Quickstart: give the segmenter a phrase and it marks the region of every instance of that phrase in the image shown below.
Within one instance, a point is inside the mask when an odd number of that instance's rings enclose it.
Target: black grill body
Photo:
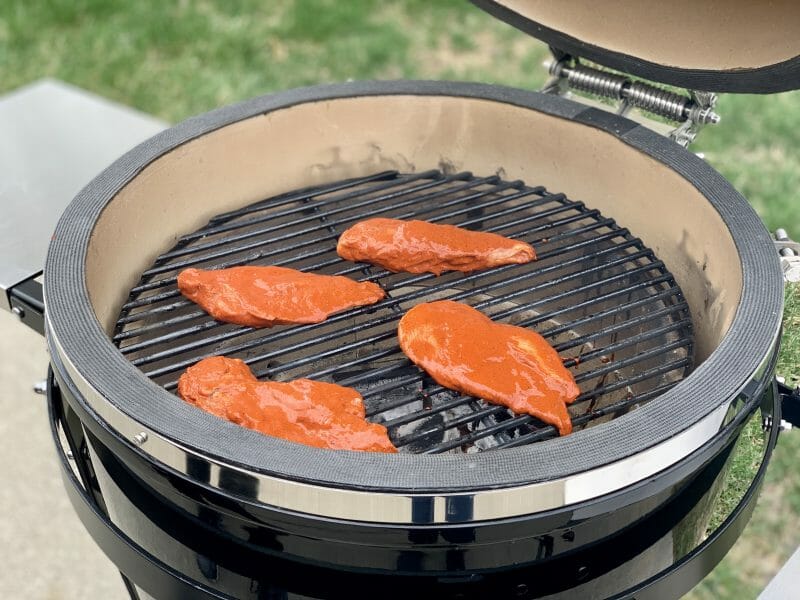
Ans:
[[[520,518],[468,524],[420,527],[369,525],[266,509],[200,484],[202,473],[194,472],[191,478],[154,465],[122,439],[90,418],[81,396],[55,364],[55,377],[50,394],[51,407],[77,460],[93,499],[135,547],[137,556],[148,556],[157,562],[164,579],[141,580],[136,577],[143,569],[138,560],[116,564],[141,587],[158,598],[216,597],[255,598],[407,598],[413,594],[434,594],[443,598],[610,597],[632,591],[649,577],[664,577],[695,550],[701,540],[696,518],[716,502],[716,492],[745,416],[760,404],[769,405],[772,389],[762,387],[720,438],[655,479],[590,503]],[[689,590],[705,572],[675,571],[667,583],[635,596],[639,598],[674,597],[675,589]]]

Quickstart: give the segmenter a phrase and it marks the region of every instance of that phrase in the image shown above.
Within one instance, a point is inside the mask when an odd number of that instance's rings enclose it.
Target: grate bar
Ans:
[[[417,432],[411,435],[393,441],[398,448],[424,438],[437,431],[448,430],[469,423],[473,423],[482,419],[509,411],[504,406],[496,405],[491,405],[472,413],[437,425],[434,429]],[[460,446],[467,442],[473,441],[501,430],[513,429],[519,426],[533,422],[539,422],[536,418],[529,415],[520,415],[513,419],[513,425],[507,421],[474,433],[470,436],[462,438],[456,443],[452,442],[442,445],[446,449]],[[432,452],[440,446],[435,446],[428,451]],[[572,424],[580,424],[575,422],[577,417]],[[467,397],[467,401],[473,399]]]
[[[576,367],[581,364],[584,364],[598,357],[602,358],[604,355],[613,354],[617,351],[633,346],[637,344],[655,339],[669,333],[677,331],[691,323],[689,319],[668,324],[662,327],[645,332],[633,337],[582,353],[577,357],[565,359],[563,362],[568,367]],[[676,347],[690,346],[691,341],[684,339]],[[640,359],[646,358],[644,354],[639,354]],[[667,346],[662,345],[660,349],[664,350]],[[597,372],[593,372],[592,375],[597,375]]]
[[[542,258],[549,258],[583,247],[589,244],[594,243],[622,235],[618,232],[613,232],[573,245],[567,245],[552,251],[542,253]],[[402,286],[414,285],[418,283],[428,281],[437,277],[432,274],[421,274],[403,281]],[[568,230],[560,239],[571,237],[580,233],[584,233],[589,230],[583,228]],[[467,278],[481,277],[499,272],[500,269],[479,272],[475,275]],[[341,275],[364,268],[362,267],[352,267],[352,268],[339,271],[333,274]],[[378,279],[390,273],[382,269],[379,275],[363,278],[362,280]],[[572,222],[573,217],[562,219],[556,222],[561,225]],[[130,302],[123,306],[123,310],[133,308],[135,303]],[[181,300],[183,304],[187,306],[194,305],[189,300]],[[515,268],[519,265],[511,265],[503,269]],[[138,316],[142,315],[144,319],[144,313],[134,313]],[[601,225],[595,224],[592,228],[597,228]],[[338,256],[334,262],[341,262]],[[547,216],[551,216],[551,212],[547,211]],[[181,295],[175,289],[175,295]],[[168,305],[174,309],[175,304]],[[127,351],[128,345],[122,350]],[[391,292],[391,287],[386,289]],[[157,311],[155,307],[152,311]]]
[[[144,272],[145,276],[153,275],[191,266],[206,261],[257,248],[265,244],[262,240],[246,244],[193,257],[193,258],[152,268]],[[358,214],[348,218],[311,227],[271,238],[269,244],[290,240],[300,235],[311,234],[328,229],[334,225],[341,225],[365,218],[363,214]],[[279,247],[276,253],[285,252],[306,245],[310,245],[317,241],[332,239],[339,236],[334,234],[328,236],[318,237],[305,243],[298,243],[285,247]],[[518,186],[521,182],[503,182],[500,191]],[[418,197],[407,203],[392,205],[392,209],[397,207],[420,202]],[[284,229],[294,223],[287,223],[276,227],[276,229]],[[440,184],[453,180],[451,178],[436,182]],[[399,196],[414,190],[401,190]],[[534,190],[527,190],[525,195],[537,192]],[[405,215],[400,215],[396,218],[410,218]],[[374,209],[375,201],[370,203],[370,207]],[[382,200],[392,199],[396,196],[387,197]],[[314,215],[314,218],[319,219],[320,215]]]
[[[675,383],[656,387],[656,388],[639,396],[629,396],[625,399],[611,404],[607,406],[576,417],[572,418],[573,425],[585,425],[594,419],[628,410],[635,405],[657,396],[674,387]],[[608,386],[602,391],[609,392],[621,388],[630,383],[638,383],[669,372],[688,367],[691,363],[691,359],[685,358],[657,368],[650,369],[638,375],[627,382],[621,382],[612,386]],[[546,425],[530,433],[505,443],[500,443],[496,449],[512,447],[539,441],[557,436],[557,432],[554,426]]]
[[[316,186],[280,195],[257,202],[240,209],[222,213],[209,220],[209,226],[259,211],[293,202],[306,200],[316,196],[323,195],[344,189],[384,179],[405,180],[396,170],[390,170],[363,177],[345,180],[320,186]],[[204,228],[192,233],[182,236],[179,241],[188,241],[204,237],[209,228]]]
[[[137,366],[148,364],[211,345],[216,345],[239,334],[253,332],[254,328],[242,328],[191,342],[132,360],[133,364]],[[452,300],[461,300],[518,282],[527,280],[567,266],[593,260],[595,256],[584,255],[573,260],[539,270],[521,274],[515,277],[491,283],[446,297]],[[604,264],[577,271],[559,279],[554,280],[523,290],[527,293],[551,287],[570,280],[600,272],[611,267],[622,266],[638,258],[641,253],[645,255],[650,251],[642,251]],[[447,290],[450,286],[446,283],[425,288],[383,301],[382,306],[386,308],[415,299]],[[301,327],[311,329],[348,319],[354,314],[362,314],[369,311],[371,307],[363,307],[334,316],[321,324],[302,326],[287,330],[285,337],[297,332]],[[278,336],[265,336],[228,348],[228,353],[237,353],[270,343],[283,338]],[[182,369],[196,362],[198,358],[194,357],[147,373],[149,377],[156,377]],[[245,362],[249,364],[261,361],[271,356],[260,355],[246,358]],[[485,275],[466,276],[462,281],[475,280]],[[364,328],[350,327],[348,333],[359,333]],[[276,374],[258,371],[257,376]],[[480,308],[488,304],[489,301],[475,304]],[[617,248],[609,248],[607,253],[613,253]],[[387,291],[398,289],[387,286]],[[633,269],[627,273],[633,273],[639,269]],[[647,270],[652,269],[652,265],[647,265]],[[392,315],[390,320],[397,318]],[[375,325],[375,320],[370,325]]]
[[[387,177],[359,180],[355,180],[353,185],[334,187],[315,192],[313,188],[307,193],[292,195],[278,205],[268,205],[256,204],[246,208],[226,218],[227,224],[208,226],[198,231],[182,236],[180,240],[191,241],[213,235],[227,232],[258,223],[265,222],[274,216],[284,216],[296,213],[290,212],[280,215],[274,213],[241,221],[230,222],[231,220],[241,218],[259,212],[287,204],[300,202],[304,203],[300,211],[316,210],[320,207],[347,199],[352,196],[363,196],[424,179],[429,177],[435,185],[445,177],[435,171],[426,172],[397,177],[396,172],[386,172],[395,174],[395,178]],[[349,188],[354,188],[360,185],[373,182],[381,179],[392,179],[388,183],[375,185],[369,188],[353,191],[346,194],[318,200],[315,204],[310,204],[314,199]],[[470,178],[471,174],[467,172],[461,172],[454,177],[458,179]],[[213,219],[214,224],[219,220]]]
[[[360,217],[351,218],[329,222],[321,225],[305,229],[299,232],[295,232],[270,240],[270,244],[294,237],[323,230],[330,230],[335,227],[350,222]],[[151,304],[169,298],[181,295],[179,290],[175,289],[161,294],[148,296],[125,304],[122,310],[127,310]],[[316,251],[298,256],[293,256],[274,263],[274,267],[290,264],[300,259],[305,259],[335,251],[335,244],[331,247],[324,246]],[[195,264],[219,256],[236,253],[241,249],[255,249],[264,243],[260,241],[259,242],[235,248],[225,252],[217,252],[210,255],[197,255],[191,264]],[[327,235],[317,237],[302,244],[295,245],[290,249],[296,249],[310,245],[318,245],[320,241],[334,240],[340,236],[335,231]],[[287,248],[280,248],[272,253],[260,253],[259,258],[264,258],[287,252]],[[430,220],[432,222],[460,214],[461,210]],[[186,260],[182,262],[168,265],[166,271],[171,271],[176,265],[187,266]],[[302,271],[310,271],[327,265],[323,264],[304,267]],[[406,202],[394,204],[394,208],[414,202],[418,202],[417,198]],[[210,244],[201,249],[218,248],[223,244]],[[312,220],[324,219],[324,214],[311,216]],[[326,264],[336,264],[342,261],[337,257]],[[162,281],[177,282],[177,276]],[[443,194],[432,194],[427,198],[432,199]],[[267,230],[258,231],[258,235],[264,234]],[[472,195],[479,198],[486,193]],[[515,194],[514,197],[521,197],[526,194]],[[513,210],[518,211],[526,207],[519,207]],[[459,198],[457,202],[463,202],[465,198]],[[507,195],[502,201],[512,197]],[[348,211],[353,206],[347,206]],[[403,219],[408,215],[401,215]],[[511,183],[506,186],[511,188]],[[297,221],[292,224],[300,223]],[[283,225],[278,228],[286,227]]]
[[[372,198],[368,198],[324,211],[318,212],[321,204],[325,205],[340,202],[355,197],[363,198],[366,194],[353,192],[312,205],[308,204],[255,218],[243,223],[236,223],[225,226],[230,230],[239,229],[257,224],[276,220],[282,217],[311,212],[313,213],[290,221],[259,229],[225,237],[223,242],[216,240],[172,251],[160,256],[164,260],[189,255],[265,234],[277,231],[301,224],[315,221],[360,208],[426,190],[433,187],[439,187],[448,182],[469,177],[468,172],[451,177],[426,181],[413,187],[404,188]],[[422,174],[414,180],[422,179],[426,175]],[[413,199],[407,203],[414,203]],[[384,187],[397,187],[393,185]]]
[[[320,201],[315,205],[307,203],[315,197],[350,187],[356,187],[364,182],[357,183],[353,186],[345,186],[335,190],[326,190],[321,193],[312,193],[291,194],[287,196],[277,198],[275,202],[266,201],[263,205],[252,205],[238,214],[230,213],[221,218],[217,217],[210,220],[208,225],[199,231],[181,236],[178,241],[178,245],[184,245],[188,242],[208,237],[210,235],[231,231],[250,225],[299,213],[307,212],[315,206],[323,205],[347,199],[354,196],[360,197],[389,189],[396,188],[415,181],[429,179],[424,185],[428,187],[438,184],[442,179],[441,174],[434,171],[399,177],[374,179],[369,182],[380,181],[365,189],[355,190],[339,196]],[[233,219],[239,218],[255,212],[277,208],[301,202],[301,206],[270,213],[261,217],[256,217],[243,222],[229,222]],[[179,250],[173,250],[162,254],[156,262],[161,262],[182,254],[174,254]],[[215,224],[225,221],[221,226]],[[468,173],[462,174],[468,178]],[[196,247],[203,247],[202,243]]]
[[[449,401],[434,404],[422,413],[416,412],[408,414],[388,420],[375,419],[388,428],[398,427],[419,420],[428,418],[432,415],[450,410],[471,402],[475,402],[475,398],[468,396],[461,395]],[[422,402],[419,396],[415,396],[414,402]],[[372,413],[376,415],[381,413]]]
[[[584,363],[593,359],[660,336],[685,326],[685,322],[677,324],[672,324],[644,334],[636,339],[625,340],[587,353],[579,362]],[[404,396],[386,405],[382,405],[379,410],[368,411],[366,415],[371,416],[409,404],[420,400],[419,392]],[[408,385],[431,378],[420,372],[394,383],[394,387]],[[448,390],[437,384],[431,384],[423,390],[427,398],[438,394]],[[685,339],[662,347],[661,351],[673,350],[689,344]],[[615,363],[610,365],[610,370],[601,372],[598,370],[588,374],[592,378],[628,365]],[[648,359],[650,355],[638,354],[639,359]],[[423,418],[429,413],[427,411],[416,418]],[[566,359],[565,363],[571,362],[576,363],[575,359]],[[370,395],[375,395],[376,390],[370,390]],[[579,397],[576,402],[585,398]],[[370,396],[363,394],[365,399]],[[473,399],[465,396],[468,401]]]
[[[634,301],[628,302],[563,324],[556,326],[539,333],[544,336],[553,336],[607,317],[620,315],[623,312],[647,305],[658,299],[665,299],[676,294],[673,290],[666,290],[661,293]],[[674,312],[679,312],[683,310],[688,310],[688,306],[684,301],[671,306],[671,310],[667,310],[664,314],[670,314]],[[539,320],[535,320],[528,325],[538,324]],[[649,313],[648,316],[652,317],[657,313]]]
[[[618,324],[608,326],[583,337],[556,345],[554,348],[560,352],[579,346],[596,339],[604,337],[610,334],[616,333],[654,319],[658,317],[672,314],[679,312],[680,308],[669,306],[662,309],[649,313],[644,314],[634,318],[630,318]]]
[[[521,426],[527,425],[530,421],[529,415],[522,415],[473,432],[456,440],[453,440],[436,445],[423,451],[424,454],[439,454],[460,447],[466,446],[484,438],[501,433],[507,432]],[[555,434],[555,428],[553,430]]]
[[[685,346],[687,342],[679,339],[679,340],[656,347],[649,350],[638,353],[634,356],[608,363],[601,367],[595,369],[591,372],[576,374],[575,379],[576,383],[580,383],[594,378],[599,377],[656,356],[662,353],[667,352]],[[687,320],[673,324],[664,328],[660,333],[673,331],[687,325],[691,321]],[[653,335],[648,333],[640,335],[644,336],[653,337]],[[577,400],[582,400],[584,396],[579,396]],[[633,340],[626,346],[633,345]]]
[[[244,251],[253,250],[263,245],[262,240],[210,254],[198,255],[192,259],[160,266],[149,271],[148,275],[164,273]],[[247,262],[271,257],[304,247],[317,245],[321,242],[337,239],[340,234],[333,232],[326,235],[319,236],[288,246],[279,246],[276,250],[269,252],[258,252],[255,259],[251,258]],[[533,189],[499,198],[465,210],[457,210],[429,219],[432,222],[438,222],[473,210],[486,208],[501,203],[539,193]],[[356,220],[363,219],[363,215],[331,222],[297,231],[270,239],[268,243],[273,244],[291,239],[299,235],[304,235],[330,229]],[[489,191],[477,193],[467,197],[462,197],[424,209],[396,215],[395,218],[406,219],[411,218],[476,198],[496,193],[497,188]],[[310,253],[294,256],[274,264],[281,265],[335,251],[335,244],[330,247],[324,246]],[[149,296],[138,301],[132,301],[123,306],[124,311],[151,303],[159,298]],[[393,204],[393,208],[420,202],[419,197],[406,202]],[[555,201],[557,197],[549,196],[538,201],[539,203]],[[500,191],[512,188],[519,183],[512,182],[504,185]],[[426,196],[426,201],[436,198],[442,193]],[[515,212],[528,208],[532,205],[525,205],[514,209]],[[243,262],[236,260],[225,266],[234,266]],[[167,279],[171,283],[177,282],[177,277]],[[470,221],[458,224],[464,226],[471,224]],[[319,267],[316,265],[302,270]],[[473,223],[483,219],[474,219]],[[334,262],[341,262],[337,257]]]
[[[656,286],[663,283],[668,283],[672,281],[672,275],[663,275],[651,280],[645,281],[604,294],[599,294],[582,302],[544,313],[530,321],[531,326],[576,310],[584,309],[595,304],[610,300],[622,295],[629,295],[647,288]],[[496,313],[493,318],[502,319],[524,310],[528,310],[545,303],[545,298],[538,301]],[[673,288],[669,288],[663,292],[670,292],[667,297],[681,294]],[[657,300],[661,299],[658,293],[642,299],[646,300]],[[598,282],[594,287],[601,287],[602,282]],[[581,291],[587,291],[586,286]]]
[[[178,331],[172,332],[134,344],[127,345],[120,349],[125,355],[154,345],[188,336],[214,327],[214,323],[222,327],[223,323],[214,322],[207,324],[202,324]],[[540,276],[552,271],[556,271],[572,264],[578,264],[587,260],[593,260],[598,256],[617,252],[635,246],[635,242],[631,242],[603,250],[592,256],[584,256],[534,271],[524,278]],[[244,328],[216,336],[204,338],[198,346],[182,346],[171,349],[173,353],[183,352],[229,339],[252,332],[253,328]],[[426,288],[412,295],[406,295],[401,299],[388,300],[382,304],[386,307],[396,305],[402,300],[412,299],[440,291],[448,287],[448,283],[438,286]],[[351,317],[356,314],[362,314],[374,309],[370,307],[363,307],[335,315],[324,322],[325,325]],[[427,274],[403,281],[401,285],[395,286],[387,285],[383,288],[389,293],[399,288],[429,280],[433,277]],[[625,255],[625,263],[641,257],[650,256],[650,251],[642,251],[635,254]],[[481,272],[464,280],[472,281],[487,277],[498,271],[494,270]],[[570,246],[565,246],[560,253],[566,253],[572,250],[582,248],[585,244],[580,243]],[[170,353],[150,356],[148,362],[153,362],[170,356]],[[323,324],[312,324],[308,327],[323,327]],[[146,362],[134,362],[137,366]],[[264,343],[275,338],[264,339]],[[236,348],[235,352],[247,348]],[[473,289],[469,295],[477,292]]]
[[[587,307],[597,303],[604,302],[621,295],[629,294],[653,284],[648,281],[604,295],[599,295],[574,306],[568,306],[556,311],[530,319],[524,324],[530,327],[557,315]],[[341,380],[337,383],[346,386],[353,386],[365,380],[376,379],[411,364],[409,360],[378,369],[374,369],[366,373]],[[371,389],[362,394],[364,398],[377,395],[397,387],[397,382],[391,381],[382,386]],[[670,288],[652,296],[653,300],[664,300],[680,293],[674,289]],[[411,378],[402,380],[401,385],[421,380],[422,376],[415,376]],[[504,316],[499,313],[492,317],[498,320]],[[669,280],[671,276],[662,276],[663,281]],[[648,301],[652,298],[644,298],[641,302]],[[624,304],[618,310],[625,310]]]
[[[448,299],[457,300],[461,300],[474,294],[469,292],[468,291],[463,293],[448,297]],[[331,372],[328,368],[327,370],[312,372],[308,377],[319,377],[327,374]],[[256,371],[256,375],[260,377],[266,376],[275,374],[270,370],[265,370],[263,371]],[[249,358],[244,361],[248,362]],[[409,298],[407,296],[404,300]],[[544,299],[540,302],[543,303]],[[251,362],[257,362],[256,360]]]
[[[429,436],[434,433],[444,430],[444,431],[467,424],[476,422],[488,417],[505,411],[506,409],[500,406],[490,406],[471,413],[454,419],[429,430],[421,431],[405,437],[393,440],[395,446],[399,448]]]
[[[181,296],[177,289],[157,297],[152,296],[139,300],[131,301],[123,305],[123,310],[126,311],[173,297]],[[561,239],[596,229],[613,225],[613,220],[607,219],[584,227],[570,230],[556,237],[549,239],[547,243],[551,242],[555,239]],[[578,214],[555,221],[520,233],[520,235],[528,235],[533,232],[567,224],[586,219],[587,214]],[[172,311],[184,306],[192,306],[191,302],[185,298],[175,303],[169,304],[168,308],[158,307],[151,309],[152,313]],[[294,257],[274,264],[279,265],[285,265],[297,260],[305,259],[315,255],[325,254],[330,250],[325,249],[312,253]],[[124,320],[120,319],[119,323],[127,323],[150,316],[150,311],[133,313],[133,319],[129,314]],[[356,266],[339,271],[334,274],[343,275],[362,270],[364,266]],[[330,264],[335,264],[342,261],[337,257],[332,259],[327,263],[314,265],[303,270],[310,270]],[[427,274],[405,282],[408,284],[431,279],[436,276]],[[378,279],[388,274],[385,270],[380,273],[370,277],[363,278],[362,281]],[[541,258],[548,258],[560,253],[559,249],[541,254]],[[286,251],[284,248],[271,253],[259,253],[257,259]],[[517,221],[513,225],[517,225],[533,220],[538,220],[538,216]],[[484,219],[482,218],[457,224],[464,227]],[[508,226],[500,226],[493,228],[487,228],[486,231],[496,232],[504,229]],[[317,242],[338,237],[336,234],[317,238]],[[622,230],[611,237],[618,237],[625,234],[626,230]],[[558,212],[571,209],[573,207],[562,207]],[[515,212],[527,207],[513,208]],[[595,211],[591,211],[588,216],[594,216]],[[303,245],[316,243],[312,241]],[[452,216],[448,214],[441,218]]]
[[[428,200],[447,194],[462,192],[483,185],[488,185],[496,183],[500,179],[496,176],[481,178],[475,178],[451,189],[446,189],[427,196]],[[140,293],[175,283],[177,278],[173,276],[137,286],[132,289],[132,294]],[[463,198],[460,201],[477,198],[488,193],[494,193],[494,190],[487,192],[479,192]],[[250,220],[237,225],[243,227],[252,225],[255,221]],[[241,259],[236,259],[229,264],[224,266],[235,266],[241,262]],[[419,202],[418,197],[404,204]],[[223,265],[215,265],[215,268],[221,268]],[[397,208],[400,204],[394,204],[393,207]],[[445,206],[452,202],[444,203]],[[305,206],[303,210],[309,210]]]
[[[607,406],[572,418],[572,426],[576,427],[587,424],[591,420],[600,418],[612,413],[617,413],[629,409],[636,404],[643,402],[672,388],[674,384],[661,387],[657,394],[643,394],[641,398],[636,396],[631,396]],[[624,382],[605,387],[603,391],[608,392],[625,387],[627,383],[638,383],[685,367],[692,362],[689,358],[685,358],[654,369],[650,369],[633,378],[628,382]],[[515,444],[515,440],[497,446],[505,448],[540,441],[559,436],[556,428],[551,425],[540,423],[539,427],[531,433],[515,439],[525,440]],[[521,415],[516,417],[515,426],[528,425],[539,422],[529,415]],[[574,402],[571,406],[575,406]]]

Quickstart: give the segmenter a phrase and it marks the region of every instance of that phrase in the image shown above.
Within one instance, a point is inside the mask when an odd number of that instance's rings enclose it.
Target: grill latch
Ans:
[[[709,92],[690,91],[688,96],[676,93],[663,88],[618,74],[581,64],[579,59],[553,49],[554,59],[549,65],[550,79],[544,88],[543,92],[566,96],[573,90],[611,100],[617,103],[615,113],[627,116],[634,107],[680,125],[666,132],[668,136],[682,146],[687,147],[696,137],[700,129],[707,124],[717,124],[721,117],[714,111],[717,95]],[[652,121],[653,129],[662,130],[664,125]]]

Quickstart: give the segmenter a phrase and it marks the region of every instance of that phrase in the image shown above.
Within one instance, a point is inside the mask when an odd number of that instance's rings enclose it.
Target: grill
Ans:
[[[662,261],[630,232],[578,200],[518,181],[504,181],[500,175],[477,177],[468,172],[452,173],[435,170],[409,175],[391,171],[284,194],[214,218],[203,228],[182,237],[146,270],[121,309],[113,339],[125,356],[148,376],[172,392],[182,371],[202,358],[219,354],[243,359],[260,379],[286,380],[304,377],[355,387],[364,397],[368,419],[385,424],[399,450],[413,453],[474,452],[529,444],[556,436],[555,429],[534,419],[442,388],[410,363],[396,344],[396,324],[400,316],[415,304],[444,298],[466,302],[498,321],[533,328],[552,344],[572,371],[583,393],[569,409],[575,429],[586,428],[632,410],[669,389],[691,370],[693,350],[692,323],[684,296]],[[255,329],[217,322],[179,294],[175,276],[185,267],[220,268],[245,264],[285,266],[309,272],[342,275],[379,284],[388,296],[379,305],[346,311],[318,324]],[[419,219],[497,233],[533,244],[539,257],[537,262],[466,274],[410,275],[340,260],[335,251],[337,237],[354,222],[376,215],[406,219]]]
[[[674,595],[690,588],[728,546],[748,516],[763,468],[726,522],[706,537],[704,527],[743,425],[760,405],[779,416],[778,394],[771,393],[782,290],[772,242],[742,197],[705,163],[681,147],[626,119],[558,98],[492,86],[430,82],[380,82],[285,92],[192,120],[137,148],[89,185],[64,213],[48,253],[45,280],[53,378],[48,386],[54,432],[71,496],[81,519],[129,580],[155,598],[373,598],[597,597]],[[441,299],[462,300],[495,320],[534,329],[556,348],[582,388],[571,408],[574,433],[562,437],[538,420],[440,388],[398,351],[396,323],[414,304]],[[243,359],[262,380],[318,379],[356,388],[364,397],[369,420],[385,424],[400,453],[336,452],[292,443],[223,421],[176,398],[176,382],[187,367],[212,354]],[[387,292],[382,302],[336,314],[320,324],[255,329],[216,322],[176,290],[176,276],[186,267],[216,268],[243,265],[276,265],[376,282]],[[344,229],[376,215],[453,224],[523,240],[537,248],[538,261],[470,273],[400,274],[339,259],[334,247]],[[775,442],[777,429],[772,428],[764,457]]]
[[[784,292],[774,242],[745,200],[721,175],[687,149],[703,125],[718,123],[715,92],[765,93],[800,88],[800,50],[795,33],[798,11],[787,3],[765,12],[753,3],[729,3],[722,27],[715,27],[714,5],[606,5],[598,19],[597,2],[562,3],[473,0],[479,7],[548,44],[554,56],[544,94],[481,83],[426,81],[353,82],[279,92],[195,117],[139,145],[90,182],[66,209],[50,242],[44,272],[45,304],[23,228],[5,245],[23,249],[25,270],[15,265],[0,278],[0,296],[26,323],[47,333],[51,367],[46,387],[53,436],[70,500],[90,534],[119,568],[132,599],[337,598],[670,598],[686,592],[726,553],[750,517],[783,418],[796,424],[798,395],[780,387],[774,377]],[[397,345],[396,322],[415,304],[443,299],[466,302],[498,322],[531,328],[545,337],[573,373],[582,393],[569,408],[574,432],[564,437],[534,418],[443,389],[407,360]],[[187,367],[214,354],[241,358],[261,380],[315,379],[353,387],[363,395],[369,420],[385,424],[400,453],[332,451],[289,442],[217,418],[175,397],[177,381]],[[214,269],[238,265],[275,265],[378,283],[387,296],[375,305],[345,311],[317,324],[256,329],[217,322],[179,294],[175,279],[186,266]],[[523,240],[537,248],[538,261],[469,273],[405,274],[341,260],[334,250],[340,234],[360,220],[377,215],[452,224]],[[752,465],[752,431],[763,425],[761,465],[742,493],[727,485],[726,474],[740,447]],[[618,106],[576,102],[573,90],[602,97]],[[651,112],[675,123],[667,129],[636,110]],[[689,10],[700,19],[674,19]],[[61,121],[43,118],[45,131]]]

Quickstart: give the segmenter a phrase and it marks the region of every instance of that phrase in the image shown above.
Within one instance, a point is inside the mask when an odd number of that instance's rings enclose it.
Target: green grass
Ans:
[[[785,297],[785,315],[783,327],[782,346],[782,352],[777,367],[778,372],[786,376],[787,384],[794,387],[800,385],[800,283],[792,286],[787,286]]]
[[[687,600],[714,600],[722,598],[736,600],[754,599],[800,543],[800,533],[793,525],[800,516],[800,478],[797,471],[797,458],[800,454],[800,432],[791,431],[781,434],[767,471],[766,478],[757,507],[750,522],[731,551],[708,577],[686,596]],[[738,443],[720,499],[720,510],[713,515],[710,529],[719,524],[735,506],[749,485],[760,463],[763,447],[763,438],[759,418],[753,418],[745,428]],[[793,385],[800,383],[800,285],[788,286],[785,294],[786,311],[777,372],[784,374]]]
[[[800,94],[792,92],[768,96],[722,96],[717,107],[723,119],[719,125],[706,128],[698,139],[695,150],[704,152],[708,161],[724,175],[747,198],[762,217],[770,231],[783,226],[795,240],[800,239],[800,136]]]
[[[152,0],[6,0],[0,3],[0,94],[45,76],[55,77],[173,122],[214,108],[273,91],[310,84],[355,79],[421,78],[474,80],[537,89],[546,79],[541,63],[548,55],[546,47],[460,0],[378,2],[374,0],[177,0],[171,3]],[[783,226],[800,241],[800,92],[768,96],[722,96],[718,106],[722,124],[704,129],[693,149],[704,152],[708,160],[747,197],[770,229]],[[800,541],[800,534],[790,524],[800,519],[800,479],[795,462],[800,453],[800,432],[783,435],[768,473],[768,481],[751,524],[732,552],[691,596],[697,598],[753,598]],[[796,383],[800,378],[800,288],[787,292],[786,324],[779,370]],[[733,506],[754,460],[751,452],[731,467],[732,483],[724,493],[725,502]]]
[[[706,533],[708,534],[714,531],[734,509],[749,487],[756,472],[761,464],[766,438],[763,430],[761,414],[759,410],[744,427],[731,456],[729,469],[721,490],[715,509],[707,526]]]

